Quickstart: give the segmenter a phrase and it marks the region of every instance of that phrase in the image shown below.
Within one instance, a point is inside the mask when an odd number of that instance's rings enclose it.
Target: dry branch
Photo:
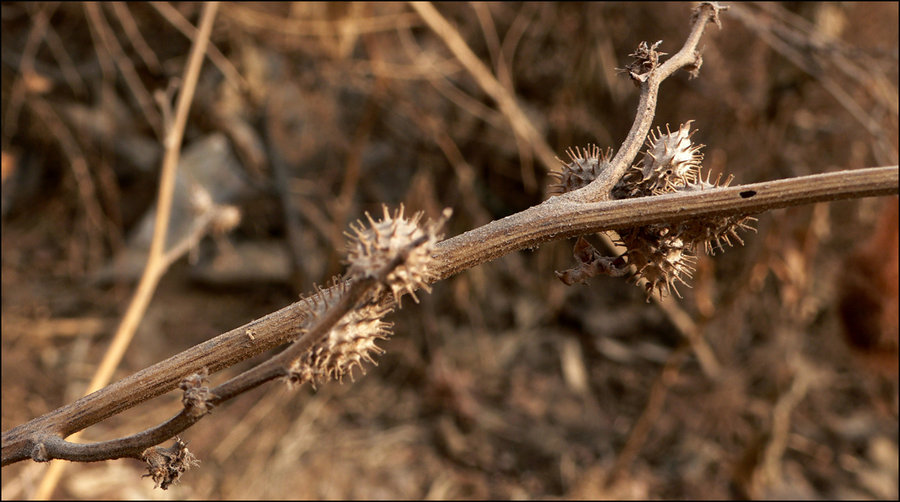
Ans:
[[[542,204],[439,243],[435,255],[435,280],[443,280],[455,274],[518,250],[534,247],[544,242],[607,230],[727,214],[753,214],[775,209],[819,202],[898,193],[898,166],[892,166],[816,175],[717,189],[695,194],[672,195],[586,204],[571,202],[564,196],[553,198]],[[64,437],[173,389],[185,378],[206,368],[213,373],[287,342],[296,337],[309,320],[302,302],[297,302],[194,347],[63,407],[3,433],[2,464],[6,465],[29,458],[35,435],[51,433]],[[248,333],[253,333],[253,344],[247,344]]]
[[[170,219],[176,172],[186,123],[219,3],[211,2],[204,6],[200,29],[194,41],[184,72],[184,83],[177,100],[174,121],[162,125],[163,120],[148,114],[148,120],[164,129],[161,135],[165,149],[161,170],[154,231],[145,268],[134,294],[110,344],[87,389],[88,394],[106,385],[123,357],[149,304],[158,283],[171,263],[187,251],[186,247],[191,244],[190,240],[180,243],[166,254],[165,242]],[[96,4],[87,4],[85,9],[113,53],[124,75],[131,75],[134,71],[129,60],[121,55],[121,49],[115,41]],[[38,490],[40,498],[48,497],[55,487],[65,464],[56,463],[46,472]],[[198,241],[213,220],[218,209],[210,207],[200,222],[195,227],[195,234]],[[141,96],[137,89],[141,89],[146,93],[143,86],[132,85],[132,91]],[[36,447],[33,454],[44,455],[42,447]],[[142,101],[142,105],[150,106]]]
[[[124,457],[140,458],[149,448],[181,432],[205,416],[213,406],[275,378],[288,376],[290,363],[312,347],[322,337],[407,258],[403,254],[367,277],[359,277],[331,287],[338,299],[319,316],[310,314],[308,300],[300,301],[198,345],[47,414],[2,433],[2,466],[30,458],[39,462],[59,457],[75,461],[92,461]],[[536,206],[438,243],[433,252],[434,265],[429,282],[435,282],[518,250],[535,247],[545,242],[599,232],[726,216],[746,216],[774,209],[834,200],[894,194],[898,193],[898,167],[894,166],[845,171],[701,191],[615,200],[612,190],[631,166],[652,125],[660,83],[679,69],[698,70],[702,61],[696,47],[708,22],[718,22],[719,6],[706,2],[697,8],[685,46],[663,64],[658,63],[655,45],[646,51],[648,67],[633,66],[627,71],[640,88],[640,102],[632,129],[608,168],[586,187],[552,198]],[[125,438],[83,445],[64,441],[67,436],[180,386],[185,390],[185,409],[166,423]],[[291,347],[239,376],[210,390],[201,385],[203,377],[293,340]],[[388,288],[371,302],[388,304],[394,301]],[[504,89],[500,85],[495,98],[509,115]],[[434,7],[415,6],[427,19]]]

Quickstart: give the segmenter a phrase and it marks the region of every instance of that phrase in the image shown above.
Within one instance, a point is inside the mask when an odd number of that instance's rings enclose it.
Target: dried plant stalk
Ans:
[[[663,63],[657,45],[642,44],[633,55],[635,61],[624,70],[640,89],[640,102],[631,132],[611,160],[596,147],[570,153],[571,161],[580,163],[578,175],[560,176],[560,194],[536,206],[438,243],[435,224],[421,227],[402,218],[402,211],[353,229],[348,278],[316,294],[196,346],[74,402],[2,433],[2,466],[30,458],[37,461],[61,458],[76,461],[93,461],[122,457],[143,458],[150,464],[151,476],[164,488],[194,460],[177,442],[171,449],[155,447],[193,425],[221,403],[266,382],[280,378],[294,384],[340,378],[377,351],[373,340],[386,336],[388,325],[381,320],[400,298],[460,272],[521,249],[532,248],[544,242],[610,230],[680,228],[701,234],[704,247],[715,248],[734,236],[734,224],[746,217],[772,209],[849,198],[894,194],[898,193],[898,167],[894,166],[838,172],[738,186],[721,186],[699,176],[699,152],[690,143],[690,125],[662,134],[661,130],[652,136],[642,164],[632,165],[651,128],[660,83],[680,68],[695,74],[702,62],[697,47],[707,23],[717,23],[721,6],[708,2],[697,6],[685,46]],[[62,438],[179,386],[184,390],[184,410],[167,422],[125,438],[90,444],[72,444]],[[288,349],[212,390],[204,385],[205,376],[288,342]],[[592,269],[620,272],[620,262],[599,260],[592,248],[581,244],[575,255],[587,268],[568,277],[574,282],[590,275]],[[681,263],[676,279],[660,278],[650,288],[669,288],[686,274],[689,264]],[[374,331],[363,337],[347,334],[346,329],[355,323],[370,324]],[[697,224],[715,219],[730,222],[722,229]],[[400,236],[405,241],[397,246],[391,238]]]

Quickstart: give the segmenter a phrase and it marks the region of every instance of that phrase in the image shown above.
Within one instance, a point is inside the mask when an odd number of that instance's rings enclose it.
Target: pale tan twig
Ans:
[[[183,78],[184,86],[179,94],[172,129],[166,132],[164,141],[165,153],[161,168],[161,175],[154,232],[145,269],[135,293],[111,343],[88,387],[86,394],[94,392],[107,384],[125,352],[148,305],[159,280],[166,269],[163,250],[171,211],[172,194],[174,190],[175,172],[180,154],[181,143],[188,114],[217,8],[218,2],[204,4],[199,34],[194,41]],[[65,464],[57,462],[48,469],[35,495],[36,498],[48,498],[57,484]],[[85,6],[88,12],[97,7]]]

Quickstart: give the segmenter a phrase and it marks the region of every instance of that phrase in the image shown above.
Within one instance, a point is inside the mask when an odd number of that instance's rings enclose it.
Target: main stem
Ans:
[[[520,249],[531,248],[548,241],[607,230],[719,215],[760,213],[767,210],[819,202],[898,193],[898,165],[831,173],[689,193],[594,203],[579,203],[564,195],[444,241],[437,245],[435,273],[438,281]],[[24,442],[35,433],[53,433],[64,437],[175,388],[182,379],[205,368],[213,373],[287,342],[297,336],[310,320],[300,301],[196,346],[74,402],[2,433],[2,466],[28,458],[28,453],[22,451]],[[253,342],[248,344],[248,333],[253,333]]]

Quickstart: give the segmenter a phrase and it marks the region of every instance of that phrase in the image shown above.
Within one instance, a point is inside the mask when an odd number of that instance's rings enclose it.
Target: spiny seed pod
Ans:
[[[723,242],[729,246],[733,247],[732,238],[742,245],[745,243],[736,231],[740,230],[756,230],[750,223],[757,221],[755,217],[745,216],[730,216],[726,217],[715,217],[698,220],[690,220],[679,225],[679,234],[687,242],[696,247],[702,244],[707,255],[714,255],[716,250],[724,252]]]
[[[757,221],[753,216],[730,216],[726,217],[711,217],[679,223],[677,234],[694,248],[702,244],[705,252],[710,255],[714,255],[716,249],[724,252],[723,242],[733,247],[732,238],[742,245],[743,241],[736,231],[741,230],[755,230],[751,223]],[[678,188],[677,192],[688,191],[700,191],[729,186],[734,176],[729,176],[725,181],[721,182],[721,173],[714,182],[710,182],[710,172],[707,176],[705,180],[701,178],[682,187]]]
[[[354,380],[352,370],[355,365],[365,375],[365,368],[361,365],[364,360],[377,365],[371,353],[381,354],[385,351],[375,344],[378,339],[388,339],[392,324],[381,320],[391,310],[381,305],[371,304],[349,312],[329,333],[325,340],[308,352],[305,361],[312,370],[314,376],[313,383],[336,379],[342,382],[342,377],[347,373]]]
[[[621,261],[633,266],[633,281],[640,284],[643,279],[648,301],[655,291],[661,298],[672,293],[682,297],[676,286],[677,281],[688,286],[686,279],[691,278],[697,259],[696,254],[701,245],[708,254],[714,254],[716,249],[724,250],[724,244],[732,245],[732,239],[743,244],[737,230],[754,230],[751,224],[756,218],[738,215],[732,216],[709,217],[672,224],[656,224],[642,227],[619,230],[619,243],[628,248],[622,255],[614,259],[591,255],[580,258],[578,243],[574,254],[581,262],[577,267],[556,275],[568,284],[599,274],[622,275]],[[612,190],[614,199],[622,199],[680,192],[709,190],[729,185],[733,177],[729,177],[721,184],[721,175],[712,183],[708,172],[705,180],[701,175],[702,145],[692,145],[691,138],[694,133],[690,127],[693,121],[687,121],[673,133],[667,124],[665,134],[658,128],[648,136],[644,156],[639,163],[629,168]],[[580,187],[579,183],[597,173],[583,166],[590,167],[588,150],[570,152],[571,161],[558,177],[561,182],[553,187],[563,191]],[[639,50],[649,54],[656,48],[643,45]],[[590,153],[596,158],[600,158],[595,147]]]
[[[635,266],[634,282],[646,279],[646,290],[648,298],[655,290],[661,298],[673,292],[681,298],[675,282],[687,285],[686,278],[691,278],[697,258],[696,254],[701,246],[707,254],[713,255],[716,249],[724,251],[723,243],[732,246],[732,239],[743,245],[737,230],[756,230],[750,225],[756,218],[738,215],[713,217],[685,221],[675,225],[661,224],[620,231],[620,242],[628,248],[624,255],[630,264]],[[699,191],[728,186],[732,180],[732,175],[721,183],[721,175],[712,183],[708,173],[706,179],[700,177],[698,168],[697,177],[676,188],[673,192]]]
[[[406,259],[390,273],[386,279],[386,287],[390,289],[399,306],[401,294],[408,292],[418,304],[418,299],[413,291],[419,287],[430,293],[429,282],[433,279],[431,267],[432,253],[435,245],[441,237],[436,232],[450,214],[450,209],[445,210],[442,220],[420,225],[421,212],[408,219],[403,216],[404,209],[402,205],[391,217],[386,206],[383,207],[384,215],[383,219],[377,222],[367,213],[368,227],[358,220],[356,226],[350,225],[355,234],[345,233],[350,239],[347,261],[349,265],[348,276],[353,277],[371,277],[403,252],[407,253]],[[423,242],[411,248],[412,243],[423,236],[427,238]],[[379,294],[385,285],[379,285],[375,294]]]
[[[695,132],[690,130],[691,120],[681,125],[677,131],[672,133],[667,123],[664,135],[658,127],[656,131],[651,131],[647,139],[647,149],[643,158],[639,164],[632,166],[623,178],[623,186],[616,188],[618,198],[649,196],[672,192],[679,188],[698,181],[700,174],[700,166],[703,156],[699,151],[704,145],[693,145],[690,139]]]
[[[706,180],[699,175],[699,168],[698,171],[698,175],[696,180],[688,183],[684,186],[677,189],[677,191],[697,191],[708,190],[716,188],[721,188],[728,187],[735,177],[733,175],[729,175],[723,183],[721,180],[721,172],[713,183],[710,181],[711,177],[711,171],[707,172]]]
[[[378,339],[387,339],[390,335],[391,323],[382,320],[392,310],[389,305],[369,303],[347,313],[330,331],[290,367],[286,380],[290,388],[310,381],[314,385],[333,379],[341,380],[348,373],[353,380],[352,370],[355,365],[365,374],[362,362],[366,361],[376,364],[371,353],[382,354],[383,350],[375,344]],[[336,283],[331,289],[320,290],[303,301],[311,316],[319,316],[331,305],[337,302],[346,291],[346,283]]]
[[[649,182],[653,191],[671,191],[676,188],[698,180],[699,176],[700,163],[704,156],[698,152],[704,145],[693,145],[690,138],[696,131],[690,131],[690,125],[694,121],[690,120],[680,126],[677,132],[672,133],[666,124],[667,134],[662,134],[658,127],[656,132],[651,131],[647,143],[648,149],[642,162],[642,174],[645,185]]]
[[[689,286],[684,277],[691,278],[697,261],[691,246],[673,232],[670,226],[661,224],[624,230],[619,232],[620,242],[629,249],[623,254],[636,271],[632,279],[635,284],[646,278],[645,288],[648,302],[651,295],[655,292],[662,298],[674,292],[680,299],[681,295],[675,285],[676,281]]]
[[[557,158],[563,166],[562,171],[549,173],[556,179],[556,183],[550,185],[548,191],[551,196],[566,193],[586,186],[598,176],[600,172],[608,168],[612,152],[612,148],[607,148],[604,153],[597,145],[589,145],[582,149],[576,148],[569,148],[566,153],[571,161],[567,163]]]

